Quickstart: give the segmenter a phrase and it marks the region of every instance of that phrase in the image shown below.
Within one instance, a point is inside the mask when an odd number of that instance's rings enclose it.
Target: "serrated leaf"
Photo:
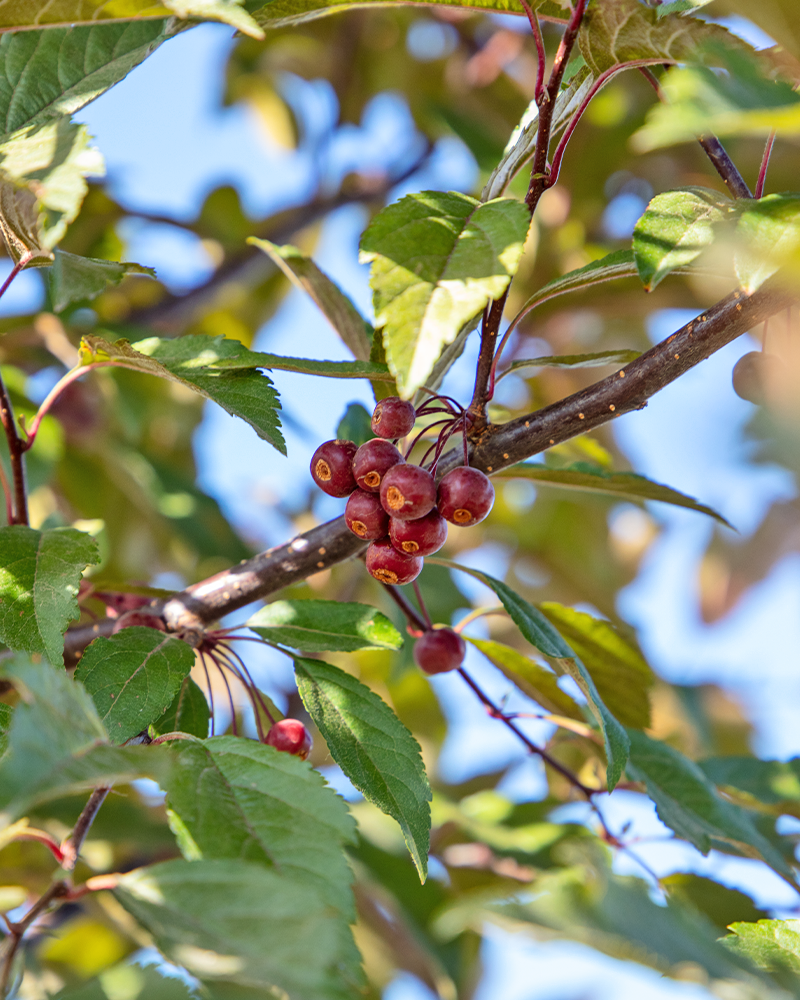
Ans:
[[[85,127],[61,119],[27,127],[0,138],[0,228],[9,254],[16,263],[29,255],[34,264],[41,265],[52,258],[52,249],[63,236],[69,224],[77,215],[87,190],[86,175],[101,176],[104,172],[103,160],[98,151],[89,146],[89,137]]]
[[[298,24],[348,10],[374,7],[374,0],[355,0],[351,2],[344,0],[274,0],[255,11],[254,18],[261,26],[270,29]],[[557,0],[532,0],[530,6],[542,17],[563,20],[568,16],[568,5]],[[519,8],[510,0],[471,0],[463,6],[470,9],[503,13],[519,14]],[[431,0],[411,0],[411,5],[431,7]],[[433,5],[450,6],[450,0],[432,0]]]
[[[733,527],[721,514],[683,493],[634,473],[622,472],[609,472],[588,463],[579,462],[563,468],[555,468],[533,463],[521,463],[495,474],[501,478],[525,478],[541,485],[585,492],[603,494],[610,497],[623,498],[632,502],[658,501],[685,508],[708,515],[728,527]]]
[[[306,1000],[352,1000],[364,985],[359,956],[346,919],[310,884],[291,875],[238,859],[190,861],[172,860],[121,875],[115,897],[152,934],[163,954],[202,980],[223,986],[227,982],[260,991],[257,995],[279,995]]]
[[[581,23],[578,41],[581,53],[595,77],[615,66],[634,61],[649,60],[655,62],[685,62],[697,57],[701,47],[707,48],[710,42],[745,48],[745,44],[720,25],[693,19],[675,16],[659,16],[658,8],[645,6],[637,0],[604,0],[589,5]]]
[[[123,629],[109,638],[99,637],[88,646],[79,663],[75,675],[92,697],[99,714],[113,742],[121,743],[142,731],[166,711],[193,666],[195,658],[194,650],[185,642],[156,629],[137,626]]]
[[[636,645],[609,622],[554,602],[539,604],[540,609],[568,643],[590,673],[604,702],[616,718],[624,725],[642,729],[650,726],[650,689],[655,681],[655,676]]]
[[[183,681],[178,692],[170,705],[160,718],[151,723],[157,734],[176,732],[184,732],[204,740],[208,735],[210,712],[208,703],[202,689],[188,676]]]
[[[267,240],[250,237],[247,242],[262,249],[294,284],[309,295],[332,325],[357,360],[369,361],[373,332],[372,327],[364,320],[347,295],[308,257],[292,245],[279,246]]]
[[[603,735],[607,759],[607,781],[609,790],[613,790],[621,776],[628,756],[629,741],[625,729],[605,705],[589,672],[564,639],[543,613],[502,582],[480,571],[460,565],[434,556],[430,561],[467,573],[482,582],[493,590],[526,640],[532,644],[551,664],[559,674],[565,674],[573,678],[586,698]]]
[[[658,16],[661,18],[672,15],[697,10],[713,1],[711,0],[665,0],[657,9]]]
[[[551,713],[582,721],[584,716],[580,708],[571,697],[557,685],[557,675],[509,646],[495,641],[464,637],[478,649],[510,680],[514,683],[527,695]]]
[[[72,528],[60,528],[37,531],[21,524],[0,528],[0,638],[13,649],[45,653],[53,664],[63,664],[63,636],[68,624],[78,615],[77,597],[81,576],[87,565],[97,563],[99,559],[97,543],[91,536]]]
[[[357,789],[371,802],[399,823],[407,846],[422,881],[426,878],[430,830],[430,788],[417,741],[385,702],[362,683],[340,669],[318,660],[297,658],[295,662],[296,679],[303,703],[322,734],[335,761]]]
[[[667,274],[679,267],[685,267],[698,257],[703,250],[713,244],[715,237],[715,226],[723,220],[731,202],[716,192],[698,187],[689,187],[666,192],[654,197],[634,227],[633,240],[633,252],[639,276],[645,288],[649,291],[655,288]]]
[[[361,238],[360,261],[372,263],[370,275],[377,326],[381,328],[389,370],[395,376],[401,398],[410,398],[427,379],[444,347],[454,341],[461,327],[505,290],[519,263],[530,220],[525,204],[509,199],[499,199],[482,204],[472,198],[455,192],[423,192],[405,197],[376,214]]]
[[[310,652],[329,651],[350,651],[367,648],[397,650],[403,645],[403,638],[389,619],[374,608],[364,604],[314,600],[286,600],[273,602],[261,609],[244,624],[265,639]]]
[[[82,339],[80,351],[81,362],[86,365],[99,361],[112,360],[121,366],[178,382],[220,405],[230,414],[244,419],[260,436],[285,455],[285,443],[281,433],[278,415],[280,405],[271,380],[259,370],[262,364],[246,356],[252,354],[237,341],[218,336],[192,335],[168,340],[152,337],[132,345],[125,339],[112,343],[91,334]],[[237,364],[233,371],[224,370],[217,363],[224,359],[235,359]]]
[[[735,256],[736,273],[743,288],[750,294],[782,267],[789,266],[789,280],[796,279],[800,266],[800,193],[769,194],[762,199],[749,201],[742,207],[736,230],[737,249]]]
[[[736,954],[746,957],[758,967],[770,971],[786,970],[797,976],[800,972],[800,920],[795,919],[783,920],[764,919],[753,923],[737,922],[730,925],[731,934],[723,938],[722,942]]]
[[[355,842],[355,824],[344,801],[329,788],[320,774],[299,758],[254,741],[231,737],[215,737],[202,743],[184,742],[174,750],[174,765],[162,786],[167,793],[167,804],[191,838],[193,857],[238,858],[271,868],[313,885],[318,894],[350,921],[356,919],[351,890],[352,874],[344,853],[344,846]]]
[[[155,269],[130,262],[120,262],[83,257],[62,251],[56,250],[50,274],[50,292],[54,311],[59,312],[75,302],[94,299],[110,286],[118,285],[126,275],[136,274],[156,278]]]
[[[620,349],[577,355],[545,356],[519,360],[511,363],[502,373],[498,380],[508,374],[526,369],[543,367],[562,368],[592,368],[613,365],[625,365],[637,359],[641,352],[625,349]]]
[[[728,844],[746,856],[761,859],[791,884],[796,887],[795,875],[777,848],[759,832],[751,816],[746,810],[723,798],[695,761],[690,760],[675,749],[634,729],[628,729],[631,749],[627,772],[631,779],[645,783],[648,794],[655,804],[660,819],[680,837],[687,840],[705,855],[717,844]]]

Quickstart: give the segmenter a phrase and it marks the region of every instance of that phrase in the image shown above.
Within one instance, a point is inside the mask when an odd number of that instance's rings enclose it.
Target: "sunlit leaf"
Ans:
[[[510,364],[500,377],[515,372],[532,368],[546,367],[559,368],[591,368],[609,366],[625,365],[635,360],[640,356],[640,352],[624,349],[576,355],[545,356],[515,361]]]
[[[75,302],[94,299],[110,286],[118,285],[126,275],[136,274],[156,278],[156,271],[152,268],[129,262],[119,262],[83,257],[57,250],[50,274],[50,290],[54,311],[59,312]]]
[[[368,605],[333,601],[303,600],[286,600],[274,602],[261,609],[244,624],[265,639],[310,652],[329,651],[350,651],[366,648],[399,649],[403,643],[402,636],[387,617]]]
[[[99,561],[97,544],[91,536],[72,528],[61,528],[37,531],[21,524],[0,528],[0,638],[12,648],[34,652],[43,652],[54,665],[63,664],[63,635],[70,621],[78,616],[77,595],[82,574],[88,565]]]
[[[744,289],[750,294],[783,266],[789,265],[789,280],[796,279],[800,265],[800,193],[769,194],[762,199],[749,201],[743,206],[736,229],[737,245],[735,260],[737,275]]]
[[[361,238],[360,260],[372,263],[370,282],[372,288],[377,326],[381,328],[388,366],[396,378],[401,397],[409,399],[426,380],[444,347],[453,342],[462,326],[482,310],[487,303],[502,294],[516,270],[530,222],[526,205],[510,199],[499,199],[483,204],[465,195],[452,192],[422,192],[404,197],[375,216]]]
[[[797,976],[800,972],[800,920],[795,919],[783,920],[774,920],[766,919],[751,923],[736,922],[730,925],[731,934],[723,938],[723,942],[735,953],[747,957],[758,967],[771,971],[786,970]]]
[[[408,848],[421,879],[426,877],[430,830],[430,788],[417,741],[385,702],[357,679],[335,667],[314,659],[296,658],[295,669],[298,687],[303,703],[325,739],[331,754],[353,784],[366,798],[399,823]]]
[[[59,0],[45,4],[33,4],[27,0],[8,0],[0,9],[0,28],[38,28],[93,24],[105,20],[117,21],[138,18],[163,18],[172,16],[213,20],[227,23],[256,38],[260,38],[264,35],[250,16],[236,0],[165,0],[161,5],[144,0]]]

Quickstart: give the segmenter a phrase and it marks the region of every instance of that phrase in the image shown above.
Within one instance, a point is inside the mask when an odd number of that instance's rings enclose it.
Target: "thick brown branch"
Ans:
[[[650,397],[723,346],[798,299],[781,288],[766,285],[751,295],[736,291],[616,373],[556,403],[500,426],[490,426],[472,447],[471,464],[491,475],[557,444],[609,422],[624,413],[643,408]],[[367,546],[348,530],[342,517],[304,533],[286,544],[260,554],[171,598],[162,609],[169,629],[200,630],[214,620],[253,601],[263,599],[320,571],[359,554]],[[461,449],[457,447],[439,462],[439,476],[463,461]]]

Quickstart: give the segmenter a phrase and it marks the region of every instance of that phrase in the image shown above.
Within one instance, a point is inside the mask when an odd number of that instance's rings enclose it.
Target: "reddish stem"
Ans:
[[[772,151],[776,136],[776,132],[772,131],[769,135],[763,155],[761,163],[754,195],[756,199],[762,199],[766,180],[767,171]]]
[[[534,95],[537,106],[541,103],[544,93],[544,76],[546,56],[541,29],[537,14],[531,8],[527,0],[520,0],[528,18],[532,30],[537,52],[537,74]]]

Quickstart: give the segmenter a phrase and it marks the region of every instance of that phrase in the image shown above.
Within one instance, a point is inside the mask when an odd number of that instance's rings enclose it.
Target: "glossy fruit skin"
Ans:
[[[740,398],[757,405],[763,405],[767,400],[769,382],[779,374],[781,363],[777,356],[758,352],[749,352],[741,357],[737,362],[732,371],[732,382],[734,391]]]
[[[416,420],[416,412],[414,407],[410,402],[402,400],[398,397],[388,397],[378,402],[373,412],[371,425],[373,432],[381,438],[390,439],[404,437],[412,431]]]
[[[396,465],[404,463],[404,459],[398,449],[390,442],[379,437],[363,444],[355,453],[352,464],[352,470],[357,484],[362,490],[375,493],[379,492],[384,477],[388,471]]]
[[[404,464],[393,468],[385,475],[381,484],[380,495],[382,505],[392,518],[400,520],[414,520],[422,517],[435,507],[437,496],[435,480],[428,471],[416,465]]]
[[[374,578],[385,584],[400,585],[409,583],[416,579],[423,567],[423,557],[408,555],[403,553],[394,548],[389,539],[385,538],[371,543],[367,551],[366,560],[367,569]]]
[[[444,544],[447,538],[447,521],[434,509],[421,518],[413,520],[402,520],[392,517],[389,523],[389,537],[392,544],[397,550],[411,555],[426,556],[437,552]]]
[[[264,742],[279,751],[288,753],[298,756],[302,759],[307,759],[312,747],[312,738],[305,726],[299,720],[288,718],[275,722],[265,737]]]
[[[383,509],[378,494],[357,489],[350,495],[345,508],[345,518],[348,528],[352,533],[365,540],[377,540],[385,537],[389,529],[389,516]]]
[[[431,675],[449,672],[456,669],[462,665],[466,652],[466,642],[455,632],[447,627],[426,632],[415,644],[413,651],[415,661],[420,669],[427,674]]]
[[[352,441],[340,440],[331,440],[320,445],[312,456],[310,467],[312,477],[318,486],[328,495],[341,498],[347,496],[355,490],[356,484],[352,469],[352,463],[357,451],[356,445]]]
[[[460,526],[471,526],[484,520],[491,510],[495,499],[495,492],[491,482],[485,474],[474,468],[463,466],[450,471],[439,483],[437,506],[440,513],[446,520]]]

